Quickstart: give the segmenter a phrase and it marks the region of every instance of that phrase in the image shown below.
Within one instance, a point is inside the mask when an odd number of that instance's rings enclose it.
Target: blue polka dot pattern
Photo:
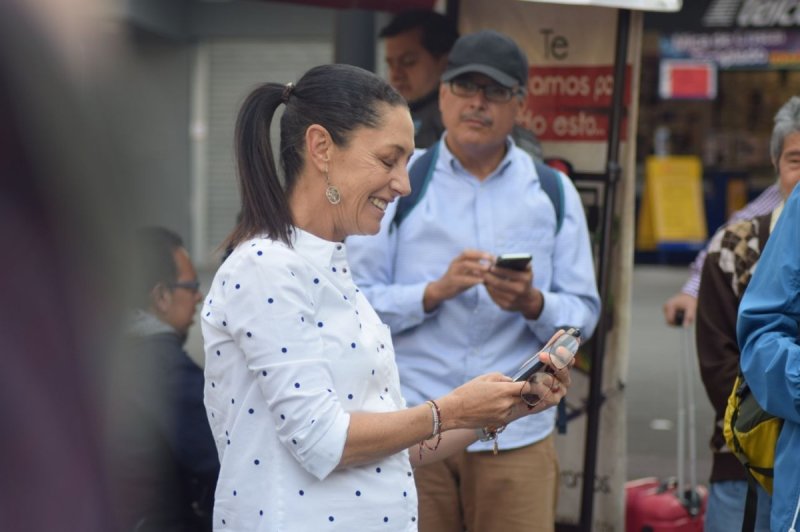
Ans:
[[[259,459],[255,459],[254,462],[255,465],[259,465],[260,464],[260,460]]]
[[[315,283],[313,284],[319,284],[320,280],[318,278],[314,278],[313,282]]]
[[[353,398],[353,394],[348,394],[348,399],[352,400]]]
[[[252,408],[248,409],[248,413],[251,414],[255,413],[254,412],[254,410],[255,409]]]
[[[282,347],[281,350],[282,353],[287,353],[288,351],[289,350],[285,347]]]
[[[272,297],[268,298],[268,304],[273,304],[274,303],[274,299]]]
[[[295,384],[294,382],[294,387],[296,388],[300,388],[300,384],[301,383],[297,382]]]
[[[361,492],[360,490],[356,490],[355,493],[356,496],[359,497],[361,496]]]
[[[235,286],[235,287],[237,290],[240,289],[240,285],[238,282]]]
[[[324,325],[325,324],[321,321],[317,323],[317,326],[320,328],[322,328]]]
[[[329,516],[328,519],[331,522],[335,521],[334,520],[334,516]]]
[[[263,252],[262,251],[258,251],[257,254],[258,256],[262,256],[263,254]]]
[[[252,337],[252,333],[248,331],[246,334],[248,338],[251,338]]]
[[[302,496],[305,494],[304,490],[299,490],[299,495]]]

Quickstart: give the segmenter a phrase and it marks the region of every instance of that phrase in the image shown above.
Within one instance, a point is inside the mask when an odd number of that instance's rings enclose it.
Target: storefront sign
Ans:
[[[664,36],[660,39],[661,57],[669,59],[686,59],[712,61],[722,69],[734,69],[738,68],[759,69],[784,68],[800,66],[800,30],[765,29],[763,30],[742,30],[695,33],[682,32]]]
[[[659,96],[663,99],[701,99],[710,100],[715,98],[717,94],[717,69],[715,64],[710,61],[684,60],[662,60],[660,65],[659,86]]]
[[[659,13],[649,13],[645,20],[646,27],[664,32],[674,32],[687,31],[692,32],[722,30],[751,29],[800,29],[800,0],[692,0],[683,3],[683,9],[678,13],[673,14]]]

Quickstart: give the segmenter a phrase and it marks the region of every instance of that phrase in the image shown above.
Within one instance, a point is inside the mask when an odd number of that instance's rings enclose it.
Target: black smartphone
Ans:
[[[495,265],[499,267],[520,271],[524,271],[532,259],[532,255],[528,253],[510,253],[506,254],[501,254],[496,260]]]
[[[571,354],[570,360],[566,360],[564,365],[566,366],[577,351],[580,341],[580,330],[570,326],[552,345],[542,350],[554,355],[558,347],[563,346],[567,348]],[[549,367],[539,359],[539,354],[536,353],[522,365],[516,373],[511,378],[517,382],[527,381],[535,373],[545,370],[549,370]]]

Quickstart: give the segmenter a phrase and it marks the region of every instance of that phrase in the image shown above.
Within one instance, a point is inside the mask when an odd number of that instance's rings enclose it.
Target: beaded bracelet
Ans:
[[[429,438],[420,442],[419,447],[419,457],[421,462],[422,458],[423,448],[433,451],[437,450],[442,438],[442,419],[440,410],[436,402],[432,400],[425,401],[430,406],[433,420],[432,433]],[[435,437],[437,438],[436,442],[432,446],[428,444],[427,441]]]

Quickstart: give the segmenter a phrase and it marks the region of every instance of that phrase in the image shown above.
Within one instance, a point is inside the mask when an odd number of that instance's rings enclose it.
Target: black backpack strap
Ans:
[[[563,222],[564,214],[564,192],[563,185],[561,178],[556,170],[541,162],[534,160],[534,165],[536,169],[540,182],[542,188],[548,196],[555,209],[556,217],[556,234],[560,231]]]
[[[409,176],[411,191],[410,195],[399,198],[397,208],[390,228],[390,232],[398,227],[416,205],[425,193],[435,167],[441,140],[432,148],[425,151],[409,168]],[[556,218],[556,234],[560,231],[564,217],[564,190],[559,172],[543,163],[533,160],[542,188],[547,195],[554,207]]]
[[[747,482],[748,484],[744,510],[741,532],[754,532],[758,499],[757,494],[756,480],[748,472],[747,477]]]
[[[390,231],[400,225],[400,224],[416,205],[424,194],[434,171],[439,149],[439,142],[437,142],[432,149],[428,149],[419,157],[414,162],[410,167],[408,171],[411,190],[410,194],[399,199],[397,207],[392,223],[390,227]]]

